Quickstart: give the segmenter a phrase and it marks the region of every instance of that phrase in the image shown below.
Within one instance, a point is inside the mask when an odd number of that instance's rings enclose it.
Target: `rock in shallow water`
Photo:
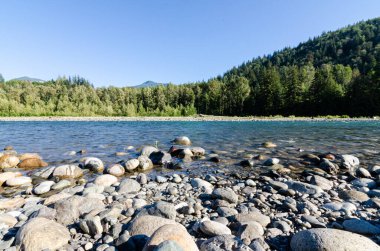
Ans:
[[[104,166],[103,161],[98,158],[93,157],[89,157],[85,159],[84,164],[84,168],[90,169],[91,171],[96,172],[101,172],[104,170]]]
[[[348,251],[367,250],[380,251],[380,246],[379,246],[367,237],[342,230],[317,228],[318,229],[305,230],[297,233],[292,237],[290,246],[293,251],[319,250],[328,251]]]
[[[112,165],[108,167],[107,166],[106,173],[113,175],[117,177],[119,177],[123,175],[124,175],[125,171],[125,169],[122,165],[118,164],[114,164]]]
[[[68,230],[63,226],[51,220],[44,218],[37,217],[30,220],[18,230],[16,237],[16,244],[22,249],[20,250],[37,251],[43,250],[45,249],[56,250],[67,244],[70,239],[70,234]]]
[[[55,177],[58,177],[63,179],[68,178],[77,178],[82,176],[83,174],[83,173],[82,169],[75,165],[62,165],[55,168],[52,175]]]
[[[186,136],[180,136],[182,137],[178,137],[173,140],[174,145],[175,144],[182,145],[191,145],[191,143],[190,139]]]

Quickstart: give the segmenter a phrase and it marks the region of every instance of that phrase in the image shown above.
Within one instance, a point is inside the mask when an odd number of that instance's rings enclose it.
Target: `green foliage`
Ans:
[[[140,88],[122,87],[124,88],[109,87],[95,88],[86,80],[78,76],[53,80],[43,83],[12,80],[4,83],[0,74],[0,116],[187,116],[198,114],[245,116],[249,115],[272,116],[324,116],[333,114],[335,116],[374,116],[380,114],[380,17],[347,27],[334,32],[325,33],[294,48],[286,48],[271,55],[254,59],[230,70],[222,76],[201,82],[181,85],[170,84]]]

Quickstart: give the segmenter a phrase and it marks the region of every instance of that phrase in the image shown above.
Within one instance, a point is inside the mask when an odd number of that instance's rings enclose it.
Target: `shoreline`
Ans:
[[[248,121],[277,121],[282,122],[291,121],[289,122],[298,121],[380,121],[380,117],[368,118],[370,117],[349,118],[331,117],[327,116],[323,117],[253,117],[244,117],[222,116],[200,116],[178,117],[160,117],[156,116],[136,117],[119,117],[121,116],[109,117],[102,116],[96,117],[91,117],[57,116],[21,116],[19,117],[0,117],[0,122],[8,122],[27,121],[89,121],[87,122],[94,121],[103,122],[112,121],[160,121],[187,122],[185,121],[193,122],[226,121],[226,122],[231,121],[243,122]]]

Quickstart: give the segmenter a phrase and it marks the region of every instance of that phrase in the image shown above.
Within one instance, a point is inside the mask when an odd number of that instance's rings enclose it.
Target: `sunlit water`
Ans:
[[[168,150],[171,145],[171,140],[178,136],[187,135],[192,141],[194,146],[201,146],[209,153],[216,152],[229,163],[238,162],[248,153],[255,154],[263,153],[270,156],[279,157],[284,160],[291,160],[300,155],[299,149],[309,152],[323,153],[327,152],[351,154],[358,156],[364,165],[380,163],[380,121],[290,121],[282,122],[276,121],[232,122],[112,122],[0,122],[0,146],[12,145],[17,152],[38,152],[47,162],[54,163],[79,160],[83,155],[70,156],[64,153],[86,149],[88,153],[84,156],[93,156],[101,158],[106,164],[115,163],[121,160],[135,157],[138,148],[144,145],[157,145],[164,150]],[[266,141],[272,141],[279,146],[274,150],[262,149],[261,144]],[[128,156],[116,156],[115,152],[128,151]],[[126,146],[134,146],[136,150],[126,151]]]

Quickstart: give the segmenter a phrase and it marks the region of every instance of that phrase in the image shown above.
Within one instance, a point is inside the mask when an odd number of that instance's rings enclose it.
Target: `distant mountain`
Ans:
[[[159,83],[152,81],[147,81],[139,85],[133,86],[130,87],[135,88],[139,88],[152,87],[156,86],[161,85],[165,86],[169,84],[165,83]]]
[[[23,77],[21,77],[13,79],[11,80],[19,81],[34,82],[45,82],[45,80],[34,78],[29,77],[25,76]]]

